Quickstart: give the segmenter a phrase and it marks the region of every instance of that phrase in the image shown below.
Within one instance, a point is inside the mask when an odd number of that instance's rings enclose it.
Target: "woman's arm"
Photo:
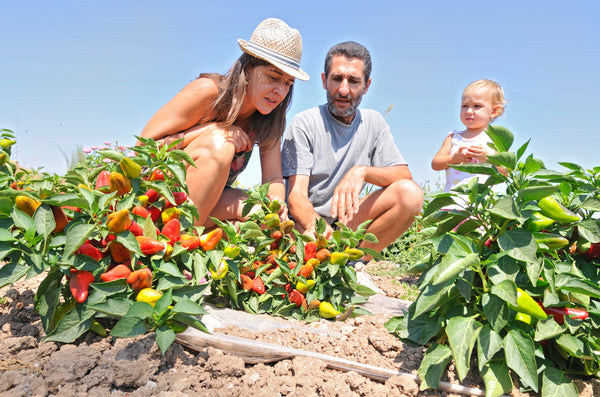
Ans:
[[[284,203],[285,201],[285,187],[282,175],[281,166],[281,155],[280,144],[279,140],[276,142],[267,142],[260,144],[259,149],[261,162],[262,184],[270,183],[269,194],[272,199],[276,199]]]
[[[214,80],[207,78],[199,78],[186,85],[179,93],[153,115],[141,132],[141,136],[157,140],[188,129],[198,123],[208,121],[212,112],[212,105],[218,94],[218,87]]]

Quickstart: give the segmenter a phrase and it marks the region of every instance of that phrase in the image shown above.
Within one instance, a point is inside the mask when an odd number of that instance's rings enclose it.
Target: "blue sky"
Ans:
[[[459,118],[459,99],[465,85],[479,78],[491,78],[503,85],[508,102],[506,114],[495,123],[506,126],[515,134],[515,149],[531,138],[528,152],[543,160],[548,168],[562,170],[557,161],[575,162],[587,168],[599,166],[600,137],[596,119],[600,105],[600,4],[596,1],[401,1],[337,2],[235,1],[221,2],[185,1],[22,1],[2,4],[3,37],[0,41],[0,128],[12,129],[19,139],[12,156],[25,166],[42,167],[48,172],[65,173],[67,163],[64,155],[70,156],[78,147],[101,145],[105,141],[131,144],[154,112],[201,72],[225,72],[240,54],[236,39],[248,39],[256,25],[266,17],[279,17],[302,32],[304,50],[302,66],[311,76],[310,82],[297,81],[289,116],[326,101],[320,77],[326,52],[333,44],[351,39],[363,43],[371,52],[373,60],[372,84],[361,105],[384,113],[393,104],[387,118],[397,143],[418,183],[431,186],[444,180],[444,174],[431,170],[430,163],[449,130],[462,128]],[[259,162],[253,161],[240,179],[246,187],[260,182]]]

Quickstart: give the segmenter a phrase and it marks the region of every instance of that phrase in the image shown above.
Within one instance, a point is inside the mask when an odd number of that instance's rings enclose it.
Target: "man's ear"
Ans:
[[[327,89],[326,84],[327,77],[326,77],[325,73],[323,73],[321,74],[323,87],[325,89]]]
[[[363,92],[363,95],[366,94],[370,86],[371,82],[371,78],[369,78],[365,85],[365,88]]]

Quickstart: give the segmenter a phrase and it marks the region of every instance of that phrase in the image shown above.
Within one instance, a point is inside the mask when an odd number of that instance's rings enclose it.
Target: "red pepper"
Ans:
[[[96,260],[97,261],[101,261],[104,256],[104,255],[98,248],[94,246],[88,241],[83,244],[82,245],[77,251],[77,254],[80,254],[88,256]]]
[[[129,267],[123,264],[119,264],[110,270],[100,275],[100,279],[105,282],[112,281],[119,279],[127,278],[132,273]]]
[[[260,295],[264,294],[266,290],[264,284],[263,280],[259,277],[258,277],[254,279],[253,282],[252,290]]]
[[[241,280],[241,284],[242,288],[243,289],[248,291],[253,289],[254,283],[253,279],[249,277],[249,276],[245,274],[241,274],[240,276]]]
[[[70,290],[73,296],[77,302],[82,303],[87,299],[89,287],[89,284],[94,282],[94,277],[92,273],[84,270],[80,271],[71,268],[71,275],[69,283]]]
[[[553,307],[545,307],[541,305],[545,313],[553,316],[555,321],[559,324],[564,324],[564,316],[567,315],[573,319],[584,320],[588,318],[589,316],[588,312],[583,309],[577,308]]]
[[[106,170],[102,170],[99,174],[96,181],[95,189],[101,191],[106,192],[109,190],[110,182],[110,172]]]
[[[141,250],[144,255],[152,255],[166,249],[166,243],[144,236],[136,236],[136,239],[140,245]]]
[[[164,207],[169,208],[183,204],[187,199],[188,198],[187,193],[183,192],[172,192],[173,196],[175,200],[174,204],[168,201],[166,203]]]
[[[161,233],[166,236],[169,240],[169,245],[174,245],[174,243],[180,239],[180,233],[181,225],[179,219],[172,219],[166,223],[163,227]]]
[[[204,251],[208,251],[214,249],[217,245],[221,239],[223,235],[223,230],[218,227],[208,233],[201,236],[200,239],[200,245]]]
[[[152,288],[152,280],[153,276],[152,272],[149,267],[144,267],[144,268],[131,272],[127,278],[128,285],[131,285],[132,289],[137,292],[145,288]]]
[[[316,242],[307,242],[304,247],[304,262],[306,262],[311,259],[316,257],[317,247],[317,246]]]
[[[158,208],[154,206],[149,206],[147,209],[150,214],[152,221],[156,223],[161,216],[161,209]]]
[[[129,231],[135,236],[142,236],[144,233],[143,229],[137,222],[133,221],[132,222],[130,228],[129,226]]]
[[[199,237],[195,235],[185,234],[181,234],[179,240],[182,246],[188,250],[192,250],[196,249],[200,247],[200,237]]]
[[[298,290],[294,289],[288,295],[290,302],[296,304],[296,307],[300,307],[305,299],[304,295],[300,292]]]
[[[146,191],[145,196],[147,196],[149,204],[150,203],[154,203],[159,197],[159,193],[153,189],[152,190],[151,188]]]

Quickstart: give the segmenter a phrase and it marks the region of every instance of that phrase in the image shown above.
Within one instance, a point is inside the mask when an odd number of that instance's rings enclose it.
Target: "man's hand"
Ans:
[[[359,195],[365,181],[366,166],[355,166],[349,170],[347,174],[343,178],[335,189],[331,204],[331,216],[338,219],[344,224],[352,220],[353,216],[358,212],[359,206]]]

